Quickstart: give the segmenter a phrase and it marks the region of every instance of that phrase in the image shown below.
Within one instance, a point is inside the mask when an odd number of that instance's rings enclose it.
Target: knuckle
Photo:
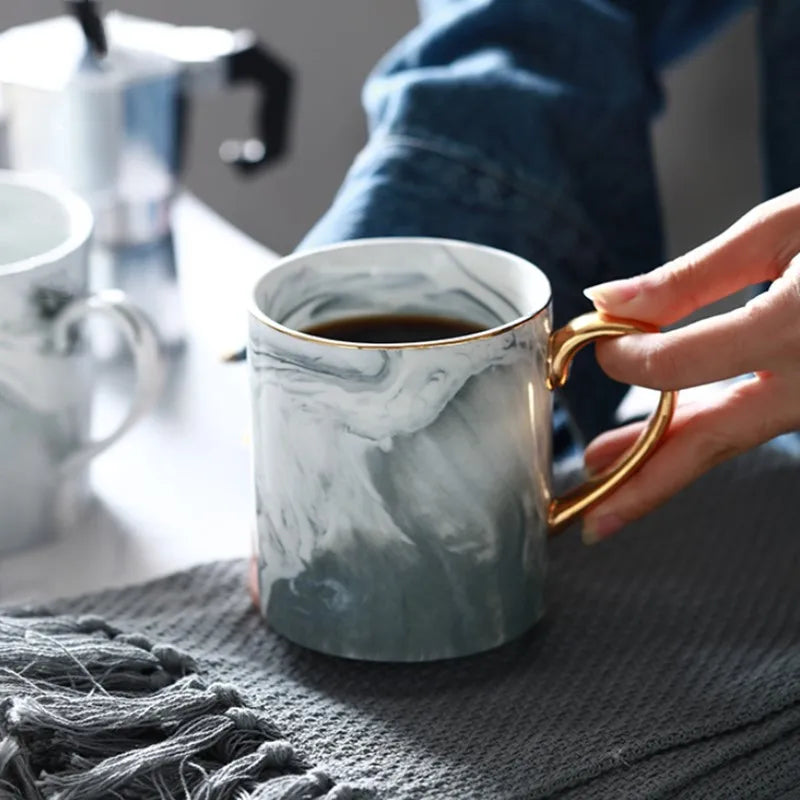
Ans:
[[[702,259],[697,253],[692,252],[679,259],[670,263],[658,277],[659,288],[669,296],[673,298],[680,298],[682,302],[693,306],[699,304],[696,287],[696,277],[703,269]]]
[[[614,380],[646,388],[663,390],[677,388],[680,372],[680,361],[674,347],[658,334],[637,334],[621,339],[598,343],[596,349],[597,360],[604,372]]]
[[[791,295],[795,303],[800,302],[800,250],[792,258],[790,265],[784,274],[785,279],[787,280]]]
[[[785,273],[792,263],[800,253],[800,230],[789,236],[784,240],[778,243],[774,254],[770,262],[769,269],[768,280],[777,280]]]
[[[738,231],[748,231],[761,228],[771,220],[779,210],[774,198],[759,204],[749,210],[733,225],[733,229]]]
[[[658,335],[650,335],[644,348],[640,368],[641,385],[647,388],[666,390],[677,388],[677,381],[680,370],[680,364],[675,350],[666,339]]]
[[[749,414],[747,426],[729,434],[728,438],[735,437],[737,443],[735,455],[763,443],[784,432],[796,428],[791,417],[795,407],[791,400],[787,403],[782,400],[788,393],[781,385],[781,379],[770,378],[772,396],[768,405],[763,404],[763,398],[758,396],[760,388],[764,386],[763,379],[744,381],[729,390],[729,401],[732,405],[757,409],[760,413]]]
[[[710,427],[700,431],[697,440],[697,461],[698,467],[695,478],[716,466],[740,454],[742,449],[736,442],[732,440],[728,432],[716,430]]]
[[[774,299],[769,291],[759,294],[749,299],[741,309],[742,325],[752,330],[763,323],[766,317],[770,315]]]
[[[745,365],[749,370],[780,368],[788,363],[795,364],[800,357],[800,270],[793,266],[775,281],[768,290],[749,299],[740,311],[743,330],[747,330],[754,339],[763,343],[763,347],[758,350],[761,363]]]
[[[793,218],[797,215],[799,206],[796,200],[792,199],[791,193],[787,193],[766,200],[751,208],[731,227],[738,232],[748,232],[772,226],[776,220],[783,218]]]
[[[766,259],[767,277],[772,281],[781,275],[789,263],[800,251],[800,195],[795,191],[770,199],[748,211],[733,228],[738,233],[752,237],[753,241],[760,243],[760,256]]]

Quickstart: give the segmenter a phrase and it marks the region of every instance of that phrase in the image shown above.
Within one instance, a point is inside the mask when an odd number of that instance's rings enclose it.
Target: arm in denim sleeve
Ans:
[[[599,0],[429,0],[422,3],[423,21],[378,66],[364,88],[364,102],[370,125],[370,141],[356,160],[330,210],[304,240],[303,248],[350,238],[395,235],[428,235],[476,241],[515,252],[538,264],[552,280],[557,325],[589,308],[580,291],[589,284],[650,269],[662,259],[662,243],[648,123],[660,100],[643,31],[654,31],[657,12],[665,3]],[[607,426],[625,389],[602,377],[592,358],[581,356],[566,391],[567,403],[587,437]]]

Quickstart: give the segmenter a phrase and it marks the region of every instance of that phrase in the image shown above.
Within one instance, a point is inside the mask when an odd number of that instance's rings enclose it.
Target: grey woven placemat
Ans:
[[[347,662],[307,652],[268,632],[249,604],[244,587],[245,565],[239,561],[213,564],[152,583],[60,603],[55,610],[70,615],[97,614],[121,632],[143,632],[150,640],[176,646],[193,655],[204,687],[214,680],[233,684],[277,731],[293,747],[296,775],[306,775],[306,786],[281,793],[279,778],[271,782],[274,792],[248,795],[246,775],[236,792],[211,794],[207,797],[262,797],[501,798],[800,798],[800,469],[796,458],[764,447],[714,471],[650,517],[609,543],[585,549],[571,532],[552,543],[547,619],[521,640],[489,654],[446,663],[400,666]],[[21,625],[40,624],[47,617],[16,620]],[[71,628],[68,643],[83,635]]]

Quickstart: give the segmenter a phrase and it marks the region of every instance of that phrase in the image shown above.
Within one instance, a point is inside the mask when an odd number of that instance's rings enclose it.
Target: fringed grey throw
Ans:
[[[547,619],[523,639],[489,654],[447,663],[397,666],[347,662],[307,652],[270,633],[250,607],[244,587],[244,563],[217,563],[144,585],[62,602],[49,613],[17,610],[0,621],[0,798],[61,800],[128,799],[276,800],[453,798],[483,800],[521,798],[701,798],[800,799],[800,468],[795,457],[776,448],[764,448],[714,471],[651,517],[607,544],[585,549],[571,533],[552,542]]]

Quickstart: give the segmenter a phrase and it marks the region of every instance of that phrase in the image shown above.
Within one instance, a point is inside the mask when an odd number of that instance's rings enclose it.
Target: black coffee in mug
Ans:
[[[485,326],[458,318],[405,314],[382,314],[376,315],[353,317],[329,321],[303,329],[305,333],[330,340],[355,343],[384,344],[415,343],[448,339],[470,335],[485,330]]]

